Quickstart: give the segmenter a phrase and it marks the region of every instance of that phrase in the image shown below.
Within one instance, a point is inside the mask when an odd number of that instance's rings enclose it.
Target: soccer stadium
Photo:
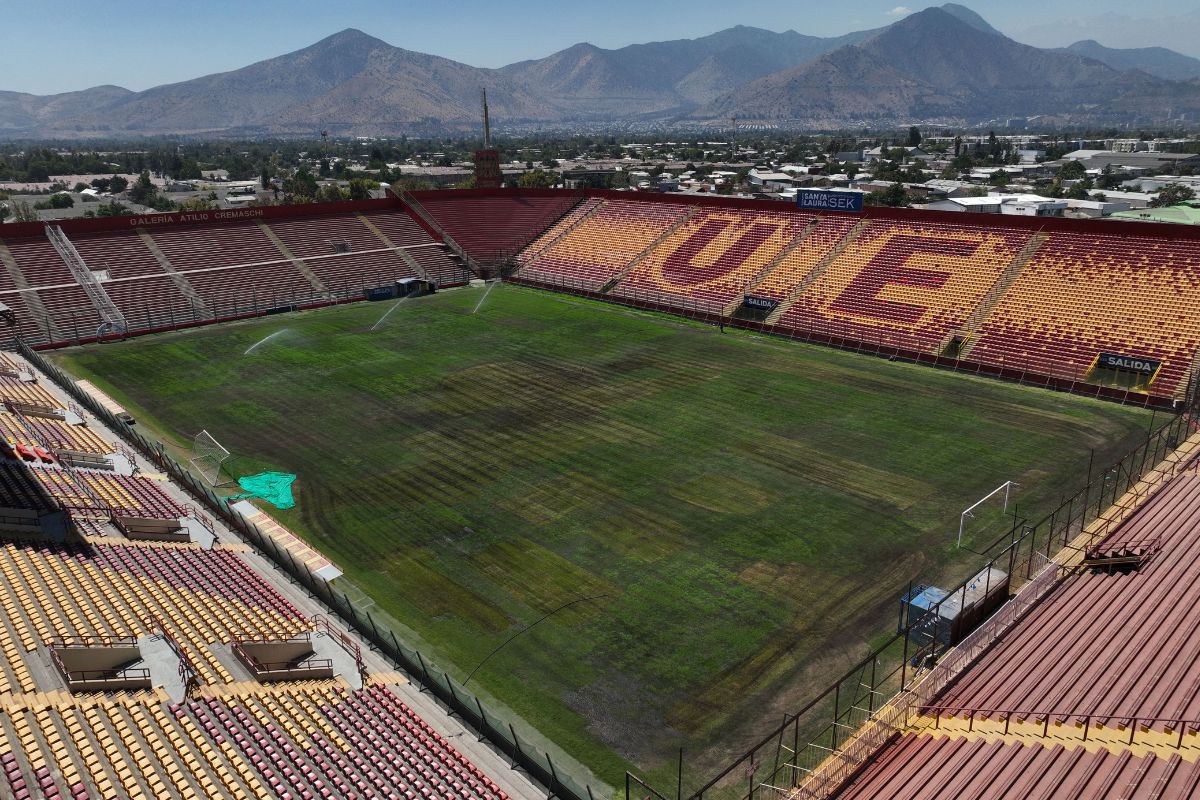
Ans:
[[[364,201],[9,224],[0,231],[0,300],[6,348],[0,361],[0,603],[0,795],[8,797],[802,798],[1183,798],[1200,793],[1200,590],[1190,554],[1200,546],[1195,390],[1200,370],[1200,234],[1183,226],[902,210],[812,211],[779,202],[597,190],[474,189],[412,192]]]

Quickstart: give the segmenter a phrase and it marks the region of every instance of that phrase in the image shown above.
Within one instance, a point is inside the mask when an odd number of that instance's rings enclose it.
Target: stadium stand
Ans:
[[[1133,354],[1163,362],[1163,369],[1155,381],[1159,393],[1173,393],[1186,375],[1200,345],[1199,300],[1197,266],[1200,262],[1200,240],[1168,240],[1153,236],[1138,236],[1136,228],[1130,236],[1091,235],[1080,232],[1053,232],[984,323],[970,357],[992,363],[1016,364],[1040,373],[1084,380],[1100,351]]]
[[[960,327],[1030,237],[1029,231],[940,224],[907,224],[890,220],[869,220],[854,240],[846,246],[811,285],[781,315],[778,322],[785,327],[803,328],[824,324],[836,324],[843,335],[868,341],[880,336],[899,337],[906,348],[936,353],[946,334]]]
[[[646,291],[660,298],[660,302],[696,303],[717,314],[743,296],[747,288],[813,220],[811,216],[792,213],[746,212],[733,209],[704,209],[693,215],[648,253],[613,290],[616,295],[627,296]]]
[[[511,279],[842,346],[1149,404],[1182,403],[1200,375],[1200,281],[1195,278],[1200,238],[1169,226],[1035,218],[974,216],[871,208],[861,215],[806,214],[772,202],[600,191],[466,190],[418,193],[376,201],[104,220],[67,220],[62,227],[133,332],[204,323],[232,317],[361,298],[366,290],[415,276],[443,287],[463,283],[471,276],[459,257],[510,265]],[[0,299],[15,308],[18,334],[28,343],[42,346],[88,341],[100,334],[101,315],[48,240],[42,224],[7,225],[0,246]],[[764,316],[742,315],[739,308],[749,294],[775,307]],[[1151,365],[1152,370],[1111,371],[1114,358]]]
[[[1200,375],[1200,335],[1194,324],[1200,288],[1195,272],[1200,242],[1193,233],[1160,225],[1128,226],[1094,221],[974,216],[868,208],[864,215],[800,215],[771,202],[591,192],[588,200],[531,243],[518,258],[514,280],[680,313],[695,314],[769,331],[1079,391],[1161,405],[1182,402]],[[1096,367],[1101,353],[1162,365],[1156,373],[1117,374]],[[752,295],[778,304],[767,317],[738,319],[739,296]]]
[[[987,646],[977,650],[949,683],[895,719],[898,724],[881,748],[857,770],[832,788],[815,778],[798,782],[795,798],[992,798],[1193,797],[1200,786],[1200,769],[1194,755],[1200,733],[1200,640],[1196,625],[1196,551],[1200,546],[1200,473],[1194,456],[1197,437],[1193,435],[1155,481],[1143,482],[1074,539],[1045,568],[1052,583]],[[850,731],[845,742],[855,742],[860,734]]]
[[[1200,633],[1191,623],[1200,595],[1200,584],[1195,575],[1200,542],[1196,521],[1200,518],[1200,475],[1193,471],[1180,476],[1096,547],[1112,550],[1114,543],[1153,542],[1143,563],[1130,573],[1086,569],[1067,578],[1035,608],[1026,622],[997,644],[991,657],[948,690],[938,701],[939,705],[983,708],[1044,709],[1083,714],[1105,713],[1124,718],[1148,717],[1200,720],[1200,687],[1194,680],[1200,660]]]
[[[405,197],[419,204],[429,216],[475,260],[482,263],[493,263],[516,256],[523,248],[582,200],[581,193],[524,191],[520,193],[473,192],[468,190],[454,193],[427,191],[406,193]]]
[[[255,313],[286,306],[307,306],[363,297],[363,290],[418,276],[442,286],[460,285],[470,277],[462,265],[394,200],[282,208],[158,215],[148,218],[67,221],[64,231],[104,290],[124,316],[129,331],[162,329]],[[0,299],[16,309],[19,336],[31,344],[86,341],[95,338],[102,317],[47,238],[44,225],[7,225],[0,245]]]
[[[632,264],[635,259],[686,219],[690,210],[685,207],[663,205],[626,200],[608,199],[544,248],[530,248],[536,255],[524,253],[516,259],[522,266],[516,274],[521,278],[556,285],[567,285],[598,290]]]
[[[865,798],[985,798],[1018,797],[1033,800],[1089,800],[1093,798],[1192,798],[1200,786],[1200,762],[1183,760],[1178,753],[1163,758],[1156,754],[1136,755],[1128,750],[1121,752],[1074,747],[1029,745],[977,738],[970,739],[926,734],[906,736],[882,758],[876,761],[837,796],[846,800]]]

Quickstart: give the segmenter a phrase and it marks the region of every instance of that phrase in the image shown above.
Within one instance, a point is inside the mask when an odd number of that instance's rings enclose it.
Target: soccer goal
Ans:
[[[1011,490],[1019,488],[1020,484],[1010,480],[1000,485],[961,513],[956,547],[963,547],[964,530],[968,519],[977,521],[969,532],[973,537],[995,532],[1005,526],[1005,515],[1008,509]],[[1002,497],[1002,505],[997,501]]]
[[[205,429],[195,435],[190,463],[211,486],[215,488],[231,484],[233,480],[222,474],[222,465],[230,456],[230,452],[225,448],[210,434]]]

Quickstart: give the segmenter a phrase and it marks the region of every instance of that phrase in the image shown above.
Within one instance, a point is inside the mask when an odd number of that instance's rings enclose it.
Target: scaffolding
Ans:
[[[66,264],[77,282],[84,290],[100,317],[101,323],[97,330],[97,336],[112,334],[124,335],[127,327],[124,316],[103,288],[100,281],[88,267],[74,246],[58,226],[46,225],[46,233],[55,249]]]

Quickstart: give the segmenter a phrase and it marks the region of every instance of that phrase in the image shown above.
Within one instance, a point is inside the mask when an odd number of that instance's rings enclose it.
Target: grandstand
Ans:
[[[198,512],[178,488],[158,478],[96,419],[38,379],[38,370],[5,353],[3,367],[22,376],[26,391],[0,409],[0,433],[7,450],[0,454],[0,602],[0,795],[13,798],[269,798],[424,797],[494,800],[536,796],[532,784],[518,775],[408,685],[394,667],[330,624],[319,601],[292,586],[241,542],[236,532]],[[200,520],[208,536],[164,538],[136,536],[137,522]],[[74,466],[64,453],[95,457],[124,453],[126,459],[98,466]],[[46,405],[77,408],[68,416],[28,412],[29,397],[44,398]],[[38,528],[36,513],[65,514],[65,529]],[[279,658],[266,663],[242,657],[249,651]]]
[[[468,282],[472,265],[501,269],[507,280],[877,354],[1159,407],[1181,407],[1192,398],[1200,365],[1200,240],[1194,232],[1158,226],[869,210],[863,215],[812,214],[769,202],[596,192],[471,190],[332,205],[64,222],[62,228],[127,326],[123,336],[363,299],[369,291],[415,277],[444,288]],[[0,624],[0,767],[12,796],[318,797],[371,796],[494,798],[531,796],[537,791],[485,746],[461,752],[434,704],[420,701],[392,662],[342,646],[352,637],[331,633],[318,600],[287,583],[194,498],[149,474],[152,467],[19,359],[6,356],[0,368],[0,600],[7,614]],[[1184,797],[1200,786],[1195,750],[1200,729],[1200,643],[1194,619],[1200,474],[1191,462],[1136,499],[1136,511],[1057,555],[1026,614],[933,696],[921,696],[853,774],[823,781],[821,765],[770,788],[795,797]],[[35,223],[0,229],[0,299],[17,313],[11,339],[41,349],[108,339],[100,305]]]
[[[1146,404],[1169,405],[1186,400],[1200,371],[1200,287],[1195,272],[1200,243],[1193,232],[1167,225],[978,216],[882,209],[847,215],[802,213],[775,202],[595,191],[515,190],[419,192],[381,201],[64,222],[62,228],[132,332],[156,330],[362,298],[367,290],[415,277],[445,288],[467,281],[470,267],[507,272],[509,279],[860,350]],[[7,225],[0,240],[0,299],[16,310],[17,334],[37,347],[84,342],[103,334],[101,311],[49,242],[41,224]],[[748,313],[747,296],[768,313]]]

